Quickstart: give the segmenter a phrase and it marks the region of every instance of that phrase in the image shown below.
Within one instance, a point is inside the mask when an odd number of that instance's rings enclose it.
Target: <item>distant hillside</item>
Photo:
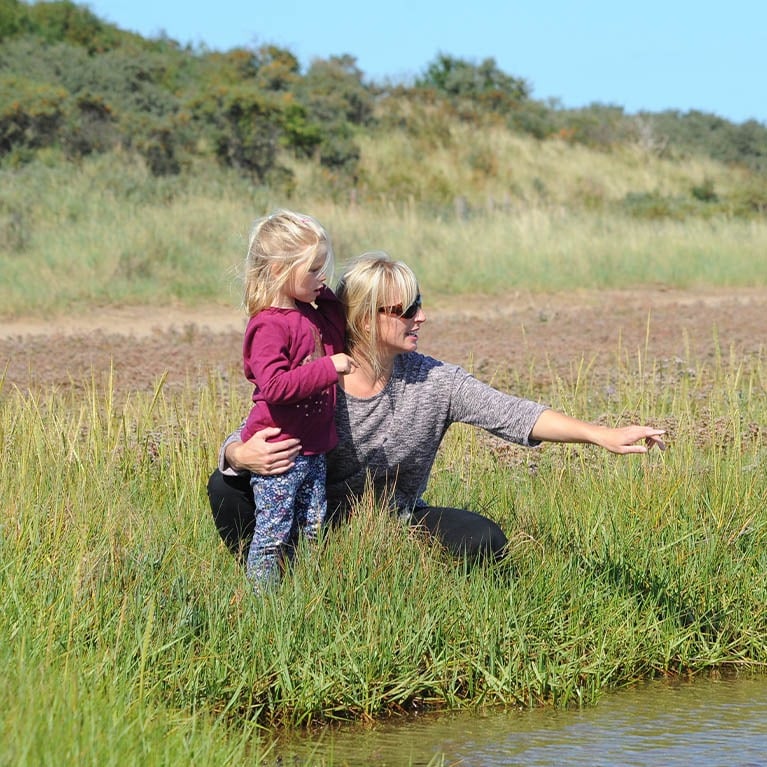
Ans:
[[[255,185],[290,193],[310,181],[336,199],[407,199],[438,207],[448,204],[467,210],[489,195],[500,204],[523,194],[593,207],[615,197],[614,183],[596,180],[588,169],[569,185],[565,201],[553,165],[549,176],[526,181],[509,168],[508,148],[520,139],[535,139],[542,156],[559,155],[559,164],[582,162],[584,149],[605,158],[642,157],[644,162],[715,162],[675,189],[620,184],[622,205],[639,216],[676,217],[726,211],[731,215],[762,215],[767,205],[767,126],[752,120],[739,125],[703,112],[625,113],[621,107],[595,104],[581,109],[561,109],[533,99],[527,81],[501,71],[492,58],[476,64],[441,53],[411,86],[371,83],[349,55],[317,60],[304,72],[290,50],[272,46],[216,52],[183,46],[168,38],[146,39],[100,20],[84,5],[63,1],[29,4],[16,0],[0,0],[0,167],[16,168],[44,154],[47,162],[76,162],[83,157],[118,151],[138,155],[155,177],[199,173],[210,162],[234,170]],[[565,163],[560,153],[569,146],[573,151]],[[737,184],[726,181],[728,168]]]

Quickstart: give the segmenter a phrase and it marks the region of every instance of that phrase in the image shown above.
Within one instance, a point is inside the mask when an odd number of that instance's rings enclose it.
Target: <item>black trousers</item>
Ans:
[[[443,545],[450,553],[473,562],[500,559],[504,554],[508,541],[500,527],[493,521],[477,513],[468,510],[448,507],[418,507],[411,516],[411,524],[423,529]],[[227,476],[216,469],[208,480],[207,489],[212,515],[219,534],[231,553],[243,563],[254,531],[255,509],[252,490],[247,475]]]

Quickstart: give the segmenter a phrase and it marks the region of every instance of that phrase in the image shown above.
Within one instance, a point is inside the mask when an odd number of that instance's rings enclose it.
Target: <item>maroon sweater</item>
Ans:
[[[253,405],[242,433],[243,441],[265,426],[278,426],[283,430],[277,440],[295,436],[302,441],[302,454],[308,455],[329,452],[338,442],[334,421],[337,373],[329,355],[344,351],[345,322],[342,307],[330,289],[324,288],[316,302],[317,306],[296,301],[297,309],[267,308],[251,318],[245,331],[243,351],[245,377],[254,384]]]

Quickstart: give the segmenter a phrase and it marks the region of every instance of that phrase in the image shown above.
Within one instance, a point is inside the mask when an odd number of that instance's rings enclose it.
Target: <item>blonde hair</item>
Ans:
[[[347,345],[349,354],[365,361],[370,367],[376,380],[380,380],[385,374],[383,359],[380,348],[378,322],[379,308],[400,303],[406,307],[414,302],[419,292],[417,280],[413,271],[403,262],[393,260],[385,251],[366,252],[353,260],[345,267],[338,284],[336,294],[344,307],[346,317]]]
[[[333,252],[329,236],[324,228],[312,217],[283,209],[278,209],[268,216],[256,220],[251,228],[245,265],[243,303],[250,317],[273,304],[302,268],[306,274],[317,257],[324,258],[323,271],[330,280],[333,266]]]

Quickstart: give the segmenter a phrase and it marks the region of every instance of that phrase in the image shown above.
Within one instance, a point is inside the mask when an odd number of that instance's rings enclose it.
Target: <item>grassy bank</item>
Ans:
[[[366,192],[334,202],[316,166],[295,164],[297,183],[292,195],[253,186],[236,174],[203,163],[175,177],[153,178],[139,158],[117,154],[85,158],[77,165],[52,157],[0,172],[0,317],[85,310],[104,304],[239,303],[239,272],[251,220],[279,204],[314,213],[331,231],[340,264],[365,250],[384,249],[415,267],[425,291],[433,295],[621,287],[651,284],[672,287],[767,285],[767,219],[759,213],[745,215],[739,198],[755,181],[732,169],[704,160],[664,161],[629,149],[607,154],[550,141],[541,143],[504,132],[465,136],[453,125],[449,146],[422,147],[397,135],[364,143],[360,185]]]
[[[658,674],[697,672],[725,666],[760,670],[767,661],[767,540],[765,450],[767,358],[731,359],[628,362],[617,356],[608,385],[585,374],[575,383],[550,382],[541,398],[593,420],[610,413],[666,424],[673,438],[669,451],[621,459],[584,446],[547,446],[535,451],[503,447],[466,428],[449,432],[429,489],[430,500],[465,504],[497,519],[511,538],[510,559],[502,565],[469,572],[365,502],[349,526],[328,535],[317,553],[302,552],[290,577],[267,599],[255,600],[209,521],[204,485],[220,440],[232,425],[228,402],[243,396],[217,377],[173,392],[137,393],[118,401],[109,382],[94,382],[91,391],[29,395],[0,388],[0,496],[4,499],[0,540],[0,644],[3,763],[19,765],[161,763],[228,764],[259,763],[269,746],[260,726],[299,725],[338,719],[366,719],[418,708],[589,703],[611,688]]]
[[[597,380],[588,365],[573,383],[535,378],[535,397],[587,418],[651,421],[668,427],[673,442],[667,453],[621,459],[584,447],[547,446],[536,452],[502,446],[470,430],[454,428],[444,443],[428,494],[433,503],[463,504],[496,518],[512,539],[508,563],[470,572],[365,502],[349,525],[329,535],[318,552],[302,552],[289,578],[268,598],[256,601],[211,525],[204,488],[221,437],[232,428],[232,402],[245,402],[235,359],[231,375],[118,398],[111,381],[94,381],[91,388],[23,394],[0,382],[0,498],[0,631],[3,764],[257,763],[268,756],[270,728],[340,720],[365,720],[422,708],[589,703],[614,687],[659,674],[697,672],[725,666],[760,670],[767,661],[765,449],[767,358],[657,360],[616,350],[615,364]],[[453,127],[434,144],[361,140],[360,197],[332,200],[316,165],[296,165],[293,196],[255,188],[233,173],[202,165],[175,177],[153,178],[135,157],[105,155],[66,165],[53,156],[0,172],[0,317],[95,310],[105,304],[239,303],[238,269],[250,219],[280,203],[311,212],[329,227],[341,262],[364,250],[383,248],[415,267],[424,292],[437,298],[458,294],[660,285],[682,287],[767,285],[767,226],[763,212],[745,216],[737,207],[743,176],[706,160],[667,162],[629,150],[609,154],[501,134],[470,136]],[[517,382],[525,364],[493,373],[496,382]]]

